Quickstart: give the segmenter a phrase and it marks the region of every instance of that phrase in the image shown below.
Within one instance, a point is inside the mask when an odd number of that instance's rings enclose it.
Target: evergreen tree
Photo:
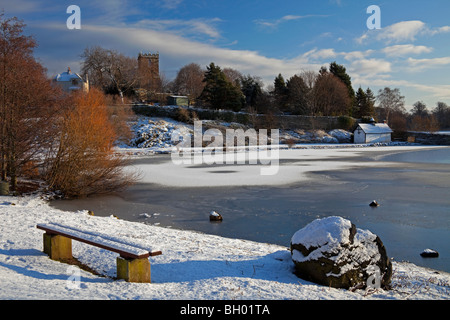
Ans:
[[[374,116],[375,110],[374,108],[376,99],[369,87],[365,92],[361,87],[360,87],[356,93],[355,100],[353,116],[357,118],[372,117]]]
[[[354,117],[358,118],[362,117],[366,107],[367,102],[367,98],[366,94],[363,89],[360,86],[356,93],[355,100],[354,108],[352,113]]]
[[[212,62],[207,68],[203,81],[205,85],[199,99],[205,102],[210,107],[216,109],[231,109],[234,111],[240,111],[244,102],[244,98],[241,90],[230,82],[226,77],[224,73],[219,66],[217,66]]]
[[[361,116],[374,116],[375,112],[375,106],[376,98],[374,94],[370,88],[367,88],[365,93],[366,95],[366,104],[364,110],[361,110]]]
[[[245,105],[253,108],[256,108],[262,94],[262,85],[259,79],[249,75],[247,76],[243,76],[241,79],[241,90],[245,97]]]
[[[287,107],[288,91],[285,81],[282,75],[280,74],[275,78],[274,83],[274,87],[273,96],[274,94],[275,103],[279,110],[284,111],[286,111]]]
[[[308,109],[308,88],[303,79],[299,75],[294,75],[289,79],[287,83],[288,103],[289,111],[295,114],[306,114]]]
[[[333,63],[330,63],[329,71],[334,75],[340,79],[346,86],[348,90],[348,94],[350,99],[349,112],[350,114],[353,110],[351,109],[355,102],[355,93],[351,83],[351,77],[347,74],[346,69],[343,65],[340,65],[335,62],[331,62]]]

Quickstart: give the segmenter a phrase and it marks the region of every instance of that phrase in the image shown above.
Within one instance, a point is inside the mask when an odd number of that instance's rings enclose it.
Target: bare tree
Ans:
[[[235,86],[239,88],[240,88],[240,85],[242,77],[243,77],[240,71],[237,70],[229,67],[223,69],[223,73],[224,73],[228,81],[230,82]]]
[[[413,106],[413,108],[411,111],[411,120],[409,126],[411,130],[416,131],[428,131],[433,132],[439,130],[439,123],[435,115],[429,112],[425,103],[421,101],[417,101]]]
[[[88,74],[90,81],[92,85],[101,88],[105,91],[114,91],[118,93],[122,99],[122,103],[124,94],[132,90],[132,89],[137,83],[137,60],[126,56],[114,50],[110,50],[95,46],[96,47],[86,48],[81,56],[84,60],[81,73]]]
[[[386,119],[389,125],[392,125],[390,117],[393,113],[397,113],[403,114],[407,112],[404,106],[405,102],[405,97],[400,94],[400,90],[398,88],[392,89],[388,87],[383,88],[385,89],[380,89],[377,96],[377,100],[379,101],[379,107],[384,111]]]
[[[411,111],[412,115],[414,116],[425,117],[429,116],[429,113],[426,104],[422,101],[416,101],[418,102],[414,103],[413,108]]]
[[[436,106],[432,111],[433,114],[437,120],[438,120],[440,129],[450,129],[450,108],[446,103],[442,102],[437,102]]]
[[[204,71],[199,65],[195,63],[190,64],[186,65],[179,70],[176,77],[174,81],[174,91],[184,95],[186,95],[192,99],[199,97],[202,92],[205,85],[203,81],[204,77]]]
[[[322,72],[318,76],[313,88],[312,93],[311,106],[312,104],[312,114],[315,115],[333,116],[340,115],[344,115],[348,114],[351,101],[348,94],[348,90],[344,83],[339,78],[328,72]]]
[[[303,70],[297,75],[300,76],[302,78],[307,87],[311,90],[312,90],[314,86],[318,76],[318,73],[311,70]]]

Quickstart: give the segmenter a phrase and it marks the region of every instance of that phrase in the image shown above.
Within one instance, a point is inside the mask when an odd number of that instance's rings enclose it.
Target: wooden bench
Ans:
[[[78,241],[120,254],[117,258],[117,278],[131,282],[150,283],[151,281],[149,257],[163,254],[158,250],[149,250],[112,238],[108,238],[102,235],[71,227],[58,224],[37,224],[37,228],[45,231],[43,238],[44,243],[43,248],[44,253],[48,254],[51,259],[61,261],[72,259],[72,240]]]

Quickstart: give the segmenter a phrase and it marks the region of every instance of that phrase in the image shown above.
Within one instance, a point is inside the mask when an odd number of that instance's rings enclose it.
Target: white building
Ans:
[[[60,86],[63,90],[67,92],[71,92],[75,90],[81,90],[87,92],[89,91],[89,83],[88,78],[84,79],[79,75],[76,73],[72,73],[69,67],[68,70],[55,76],[53,79],[53,83],[54,83]]]
[[[391,142],[391,135],[393,131],[386,123],[376,123],[374,120],[369,123],[360,123],[357,127],[354,132],[354,143],[360,144],[363,143],[390,142]]]

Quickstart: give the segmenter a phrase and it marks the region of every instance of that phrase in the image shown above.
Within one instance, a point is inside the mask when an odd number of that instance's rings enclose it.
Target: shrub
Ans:
[[[190,114],[188,110],[184,108],[180,107],[179,107],[177,111],[175,116],[177,121],[183,122],[185,123],[189,123],[191,120]]]
[[[60,191],[67,197],[77,197],[112,192],[127,186],[134,181],[135,176],[123,174],[123,169],[126,164],[126,159],[114,152],[113,145],[116,140],[116,133],[113,124],[109,121],[108,114],[103,94],[99,90],[91,89],[89,93],[76,93],[73,97],[73,105],[66,109],[60,128],[60,132],[56,142],[57,147],[54,151],[49,153],[46,163],[45,178],[50,189]]]
[[[355,119],[349,116],[339,116],[338,119],[338,127],[341,129],[347,130],[351,130],[356,122]]]

